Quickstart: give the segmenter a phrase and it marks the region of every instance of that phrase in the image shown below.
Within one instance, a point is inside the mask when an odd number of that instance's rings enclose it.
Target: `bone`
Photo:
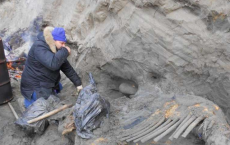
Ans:
[[[192,123],[190,125],[182,135],[182,137],[184,137],[185,138],[197,124],[205,118],[202,116],[199,117]]]
[[[125,141],[129,142],[136,139],[141,137],[150,132],[154,130],[160,125],[164,122],[165,118],[163,116],[163,119],[162,117],[160,121],[159,119],[159,122],[150,128],[146,130],[142,130],[144,131],[138,133],[138,134],[134,136],[130,136],[133,137]]]
[[[207,138],[207,133],[208,125],[210,124],[211,120],[204,120],[202,124],[203,126],[203,130],[204,138]]]
[[[130,135],[142,130],[149,126],[151,124],[149,120],[146,120],[142,122],[136,126],[135,127],[135,128],[127,130],[125,133],[118,137],[119,138],[123,138]]]
[[[176,138],[177,139],[185,129],[187,127],[188,127],[189,124],[197,118],[194,116],[192,116],[186,123],[185,122],[183,126],[181,126],[181,128],[175,133],[174,138]]]
[[[154,132],[155,132],[169,124],[169,123],[173,120],[169,119],[160,126],[154,130],[151,131]],[[141,139],[142,138],[138,139],[141,140]],[[136,140],[138,140],[137,138]],[[149,133],[149,132],[148,131],[148,133]],[[145,134],[146,134],[146,133],[145,132]]]
[[[161,119],[157,121],[159,122],[152,123],[151,125],[144,129],[131,135],[131,136],[135,136],[141,133],[146,131],[147,130],[148,130],[153,127],[157,124],[160,123],[160,124],[164,122],[165,121],[165,117],[161,117],[163,118],[159,118]],[[157,128],[159,126],[158,124]]]
[[[127,132],[126,134],[121,136],[120,138],[122,138],[119,140],[123,141],[128,139],[131,138],[131,137],[136,135],[140,132],[142,132],[148,129],[150,128],[148,127],[151,127],[158,123],[161,119],[160,117],[160,120],[159,120],[152,122],[151,121],[153,120],[145,121],[146,124],[143,124],[136,129],[132,130],[131,129],[129,135]],[[164,117],[163,118],[164,120]]]
[[[213,120],[209,123],[208,128],[208,129],[212,128],[215,123],[215,121]]]
[[[172,126],[167,130],[163,133],[154,139],[155,142],[157,142],[168,134],[178,126],[179,126],[181,122],[186,118],[184,117],[182,118]]]
[[[133,129],[131,129],[127,131],[122,135],[117,138],[123,138],[130,135],[131,134],[133,134],[142,130],[146,128],[149,128],[149,125],[151,125],[153,121],[157,123],[159,120],[155,121],[153,119],[155,118],[152,118],[156,115],[154,114],[150,116],[150,117],[139,124]]]
[[[162,124],[162,125],[157,128],[155,128],[157,129],[153,131],[156,131],[164,127],[169,124],[169,123],[173,120],[169,119],[167,121]]]
[[[176,124],[174,123],[178,121],[178,119],[176,119],[174,120],[167,125],[160,129],[151,133],[152,134],[149,134],[141,138],[141,142],[143,143],[156,136],[163,132],[173,125]],[[138,140],[134,140],[134,142],[140,141]]]
[[[183,126],[185,122],[187,122],[191,117],[190,113],[189,115],[182,117],[183,122],[182,120],[182,122],[176,130],[175,132],[174,130],[174,133],[168,138],[171,140],[173,140],[173,137],[177,131],[181,128],[181,126]],[[186,118],[185,119],[185,117],[186,117]]]

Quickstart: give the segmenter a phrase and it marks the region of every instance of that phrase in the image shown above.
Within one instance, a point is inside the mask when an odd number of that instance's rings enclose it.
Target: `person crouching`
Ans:
[[[78,75],[68,61],[67,58],[70,54],[71,50],[68,46],[65,45],[66,41],[65,31],[63,28],[55,27],[57,28],[50,27],[46,27],[42,32],[38,34],[37,39],[32,46],[28,54],[28,57],[25,64],[25,68],[22,75],[21,83],[20,87],[21,93],[24,97],[24,104],[26,108],[39,98],[42,97],[46,99],[51,95],[56,95],[55,94],[59,93],[62,88],[60,81],[61,76],[59,75],[61,70],[72,82],[76,86],[78,93],[82,89],[82,85],[80,77]]]

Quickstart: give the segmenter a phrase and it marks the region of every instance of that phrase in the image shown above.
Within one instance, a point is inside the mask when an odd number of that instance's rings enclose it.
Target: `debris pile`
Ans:
[[[13,59],[9,59],[11,60],[7,59],[7,70],[8,68],[10,78],[12,78],[18,81],[20,78],[21,80],[21,76],[24,69],[25,63],[26,58],[24,57],[16,57],[12,60]]]
[[[5,55],[6,56],[7,68],[8,69],[10,78],[12,78],[18,81],[20,78],[21,80],[21,76],[25,66],[26,56],[23,52],[21,55],[17,56],[12,52],[12,49],[8,43],[5,42],[3,43]]]

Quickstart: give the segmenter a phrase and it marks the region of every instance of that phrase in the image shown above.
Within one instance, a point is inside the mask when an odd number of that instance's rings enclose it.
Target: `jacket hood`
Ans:
[[[52,27],[46,27],[43,31],[43,33],[39,33],[37,37],[38,39],[43,41],[47,43],[50,49],[53,53],[56,53],[56,49],[55,42],[52,35],[52,32],[54,28]]]

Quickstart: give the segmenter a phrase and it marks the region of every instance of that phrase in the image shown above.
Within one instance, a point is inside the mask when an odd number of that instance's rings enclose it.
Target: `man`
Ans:
[[[26,108],[39,98],[42,97],[46,99],[52,94],[59,93],[62,88],[61,84],[59,83],[60,79],[60,70],[70,79],[77,88],[77,93],[82,89],[81,80],[77,74],[68,61],[67,58],[70,54],[71,51],[69,47],[65,45],[66,41],[65,30],[61,28],[46,27],[43,32],[38,35],[37,39],[31,48],[29,52],[28,56],[22,76],[21,83],[21,92],[25,99],[24,104]]]

